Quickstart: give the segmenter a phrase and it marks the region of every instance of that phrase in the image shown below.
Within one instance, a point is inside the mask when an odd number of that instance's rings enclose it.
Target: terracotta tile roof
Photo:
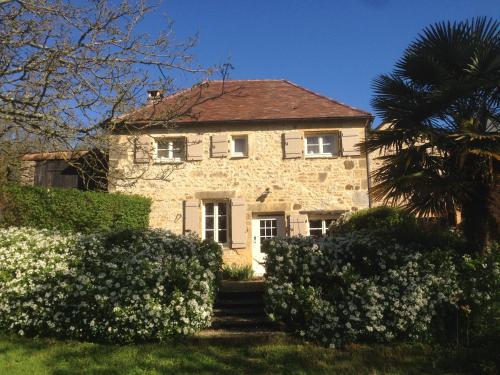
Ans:
[[[225,81],[209,81],[151,103],[119,118],[129,123],[146,121],[172,121],[177,123],[243,121],[297,119],[326,119],[342,117],[371,117],[370,113],[355,108],[318,94],[286,80],[227,80]]]

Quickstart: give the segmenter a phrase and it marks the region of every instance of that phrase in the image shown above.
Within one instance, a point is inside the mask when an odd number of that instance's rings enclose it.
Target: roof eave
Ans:
[[[204,120],[180,121],[166,121],[167,123],[179,126],[184,125],[207,125],[214,124],[237,123],[264,123],[285,121],[304,122],[313,121],[317,122],[321,121],[344,120],[357,120],[361,119],[368,120],[372,120],[374,116],[362,114],[364,115],[348,116],[334,116],[316,117],[302,118],[304,117],[296,118],[288,118],[244,119],[238,119]],[[149,123],[158,123],[163,121],[161,120],[136,120],[134,121],[122,121],[121,124],[131,126],[148,124]]]

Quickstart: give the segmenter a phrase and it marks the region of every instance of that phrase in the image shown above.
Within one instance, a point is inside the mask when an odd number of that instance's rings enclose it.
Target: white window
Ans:
[[[185,159],[185,142],[183,138],[160,138],[156,140],[156,161],[163,162],[179,162]]]
[[[228,244],[228,206],[226,202],[206,202],[203,206],[203,239],[211,239],[221,244]]]
[[[338,135],[334,134],[315,134],[313,135],[306,135],[305,139],[306,155],[310,157],[319,156],[323,156],[330,157],[338,154]]]
[[[320,237],[325,234],[326,234],[329,227],[332,223],[334,219],[318,219],[316,220],[309,220],[309,235],[312,236],[316,237]]]
[[[247,157],[248,155],[248,137],[245,135],[241,136],[232,136],[231,139],[231,156],[234,157]]]

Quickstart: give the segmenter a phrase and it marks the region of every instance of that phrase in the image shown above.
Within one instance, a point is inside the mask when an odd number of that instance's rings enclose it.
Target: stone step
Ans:
[[[260,306],[252,306],[234,307],[214,308],[213,312],[215,316],[221,317],[226,316],[265,316],[264,305]]]
[[[262,293],[264,290],[264,283],[262,280],[240,281],[233,281],[223,280],[220,285],[219,289],[219,293],[223,294],[244,293]]]
[[[237,295],[233,295],[228,297],[226,296],[217,296],[215,303],[216,308],[232,307],[257,306],[263,306],[264,304],[262,296],[250,296],[242,298]]]
[[[251,329],[252,330],[244,329],[237,330],[211,329],[207,329],[200,332],[188,339],[197,343],[203,343],[224,344],[229,343],[233,344],[242,343],[265,343],[274,342],[291,341],[294,339],[283,332],[264,328],[259,330]]]
[[[211,328],[214,329],[239,330],[243,328],[248,329],[258,330],[264,328],[272,328],[276,326],[276,323],[271,321],[265,316],[254,316],[250,317],[242,316],[223,316],[225,317],[214,316],[212,319],[212,323]]]

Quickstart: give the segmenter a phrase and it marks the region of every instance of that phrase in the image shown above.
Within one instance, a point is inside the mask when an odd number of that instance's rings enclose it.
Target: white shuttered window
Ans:
[[[306,157],[330,157],[338,155],[338,134],[312,134],[305,137]]]
[[[156,161],[163,162],[179,162],[185,159],[185,140],[182,138],[161,138],[156,140]]]
[[[206,202],[203,206],[203,239],[211,239],[221,244],[228,244],[228,206],[226,202]]]

